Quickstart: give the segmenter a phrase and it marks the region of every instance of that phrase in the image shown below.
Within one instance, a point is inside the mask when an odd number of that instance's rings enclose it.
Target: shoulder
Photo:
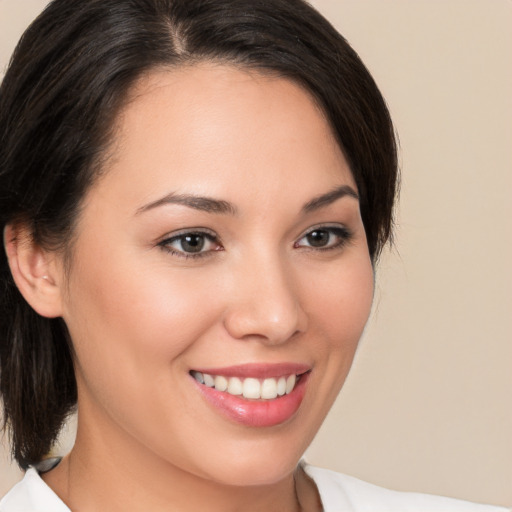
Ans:
[[[31,468],[26,473],[22,481],[15,485],[4,497],[0,502],[0,512],[70,512],[70,510],[44,482],[39,475],[35,468]]]
[[[325,512],[446,512],[508,512],[505,508],[472,503],[451,498],[416,493],[392,491],[340,473],[307,465],[303,468],[317,485]]]

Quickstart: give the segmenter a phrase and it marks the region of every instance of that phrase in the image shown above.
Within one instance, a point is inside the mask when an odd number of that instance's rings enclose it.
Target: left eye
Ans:
[[[201,255],[207,252],[218,250],[220,246],[216,241],[215,237],[207,233],[197,232],[189,232],[174,236],[160,242],[161,246],[173,253],[185,256]]]
[[[307,247],[315,249],[328,249],[340,247],[350,239],[350,233],[346,228],[340,227],[324,227],[311,230],[298,240],[294,245],[296,247]]]

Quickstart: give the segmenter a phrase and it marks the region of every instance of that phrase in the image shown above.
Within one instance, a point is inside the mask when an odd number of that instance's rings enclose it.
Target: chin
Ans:
[[[222,453],[212,457],[214,464],[207,470],[209,478],[225,485],[244,487],[251,486],[267,486],[275,484],[290,476],[294,471],[311,439],[306,442],[304,438],[298,438],[291,433],[283,431],[273,439],[269,438],[261,438],[257,441],[237,443],[226,445]]]
[[[299,459],[288,461],[276,460],[276,457],[262,461],[248,456],[243,460],[232,461],[232,465],[226,465],[216,474],[214,479],[219,483],[226,485],[240,487],[263,486],[270,486],[278,483],[293,473],[298,463]]]

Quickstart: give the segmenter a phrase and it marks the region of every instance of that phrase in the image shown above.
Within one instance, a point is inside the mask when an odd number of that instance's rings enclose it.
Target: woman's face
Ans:
[[[104,173],[87,194],[77,228],[72,263],[63,300],[63,315],[74,343],[79,394],[79,438],[87,433],[89,446],[115,461],[136,452],[138,462],[152,459],[207,479],[239,485],[272,483],[290,473],[317,431],[346,377],[371,307],[373,276],[354,180],[324,116],[306,92],[289,81],[219,65],[203,64],[178,70],[155,72],[140,82],[119,117],[113,150]]]

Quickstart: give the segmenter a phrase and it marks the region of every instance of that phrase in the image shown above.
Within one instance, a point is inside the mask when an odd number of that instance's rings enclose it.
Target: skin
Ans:
[[[304,204],[343,185],[357,190],[347,163],[324,116],[308,93],[290,81],[221,65],[201,64],[176,70],[155,71],[139,83],[118,119],[112,157],[106,164],[105,172],[88,191],[77,226],[70,273],[66,275],[61,258],[51,255],[31,256],[42,287],[52,287],[51,300],[43,293],[31,303],[49,316],[63,316],[75,347],[79,413],[76,448],[44,479],[72,510],[172,510],[247,511],[321,510],[316,487],[296,466],[335,399],[347,375],[370,310],[373,292],[373,273],[357,198],[346,195],[306,213]],[[204,400],[188,372],[194,368],[282,362],[306,363],[311,369],[304,399],[298,411],[285,423],[271,427],[249,427],[230,420]],[[187,259],[160,244],[178,232],[205,228],[218,238],[206,245],[205,257]],[[237,213],[203,212],[185,205],[164,203],[145,208],[170,193],[206,196],[229,202]],[[313,248],[306,234],[316,226],[348,229],[348,241],[331,232],[328,247]],[[175,240],[172,250],[183,249]]]

